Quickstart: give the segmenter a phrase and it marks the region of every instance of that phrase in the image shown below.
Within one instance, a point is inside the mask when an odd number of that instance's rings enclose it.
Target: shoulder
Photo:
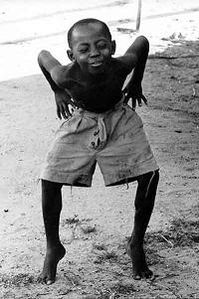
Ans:
[[[135,66],[137,62],[137,56],[133,53],[131,54],[126,54],[122,56],[115,58],[112,59],[112,66],[116,72],[118,71],[125,72],[126,74],[130,73]]]
[[[68,84],[68,82],[74,79],[75,79],[77,71],[76,66],[74,63],[71,63],[67,65],[58,65],[53,68],[51,72],[52,79],[60,86],[64,88],[66,88]]]

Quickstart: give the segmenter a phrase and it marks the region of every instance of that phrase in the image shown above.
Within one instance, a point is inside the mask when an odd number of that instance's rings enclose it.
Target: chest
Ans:
[[[111,95],[115,98],[116,94],[120,93],[125,79],[125,76],[120,76],[120,74],[109,73],[109,74],[105,76],[101,76],[95,80],[91,80],[77,81],[73,84],[71,86],[71,92],[74,98],[79,99],[94,98],[92,97],[99,98],[106,98],[111,96]]]

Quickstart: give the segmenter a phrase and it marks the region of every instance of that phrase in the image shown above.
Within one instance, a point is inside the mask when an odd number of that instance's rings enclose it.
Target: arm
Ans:
[[[137,38],[127,51],[124,56],[128,56],[127,57],[132,55],[136,57],[137,58],[133,60],[136,61],[133,73],[130,74],[130,77],[123,90],[124,95],[125,97],[124,102],[128,102],[131,97],[132,101],[132,108],[135,109],[136,105],[136,99],[138,102],[139,106],[143,105],[141,104],[142,99],[146,105],[147,104],[147,100],[146,99],[142,93],[142,88],[141,84],[143,77],[149,50],[149,43],[147,39],[143,36],[141,36]],[[128,65],[131,67],[132,63]]]
[[[63,117],[64,119],[69,118],[67,117],[71,115],[68,105],[75,107],[74,103],[71,99],[71,97],[67,91],[62,85],[63,80],[62,76],[59,75],[64,73],[62,71],[63,67],[50,53],[50,52],[44,50],[39,53],[38,58],[38,62],[41,69],[44,75],[51,87],[55,94],[55,99],[57,107],[57,114],[60,119]]]
[[[55,82],[52,78],[52,74],[53,72],[55,73],[61,66],[61,65],[58,60],[55,59],[48,51],[44,50],[43,50],[39,53],[38,58],[38,63],[44,75],[49,83],[51,87],[54,92],[60,89],[61,89]]]

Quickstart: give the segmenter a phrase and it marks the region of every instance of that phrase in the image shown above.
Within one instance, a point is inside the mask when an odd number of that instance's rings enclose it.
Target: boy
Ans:
[[[61,190],[63,185],[90,187],[96,163],[98,161],[106,186],[112,186],[137,180],[138,186],[135,201],[135,215],[133,232],[127,246],[127,252],[132,259],[133,275],[134,279],[148,278],[152,276],[152,272],[147,265],[143,248],[143,241],[153,208],[159,176],[158,168],[143,130],[142,121],[136,113],[127,103],[131,97],[134,109],[137,100],[140,106],[142,99],[146,104],[146,100],[142,93],[141,83],[149,50],[149,45],[145,36],[138,37],[123,56],[116,58],[111,57],[115,52],[115,43],[112,39],[109,29],[105,23],[95,19],[83,19],[74,24],[68,32],[68,41],[70,49],[66,52],[72,63],[63,67],[48,51],[42,50],[37,58],[42,71],[55,94],[58,118],[67,119],[56,133],[55,141],[49,151],[41,177],[42,181],[42,203],[44,222],[47,241],[47,249],[43,269],[40,278],[43,282],[50,284],[54,282],[58,263],[65,254],[65,250],[59,239],[59,222],[62,205]],[[122,92],[122,87],[127,76],[134,68],[134,72],[129,82]],[[70,104],[74,109],[73,114],[69,109]]]

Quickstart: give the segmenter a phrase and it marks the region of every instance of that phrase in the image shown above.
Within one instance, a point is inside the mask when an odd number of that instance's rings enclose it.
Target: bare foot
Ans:
[[[57,269],[57,265],[60,260],[64,257],[65,253],[65,249],[62,244],[61,244],[56,247],[47,249],[46,256],[44,262],[42,273],[40,275],[38,279],[39,282],[41,282],[45,283],[49,285],[55,282],[55,280]]]
[[[139,280],[142,278],[150,278],[153,276],[153,272],[149,269],[147,263],[146,264],[145,254],[142,246],[135,244],[130,240],[127,245],[127,254],[131,257],[133,269],[133,277],[135,280]]]

